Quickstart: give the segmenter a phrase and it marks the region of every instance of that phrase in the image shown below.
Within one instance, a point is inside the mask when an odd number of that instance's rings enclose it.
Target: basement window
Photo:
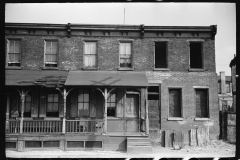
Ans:
[[[102,148],[102,141],[85,141],[85,148]]]
[[[181,100],[181,89],[169,89],[169,117],[182,117],[182,113],[181,109],[182,111]]]
[[[202,69],[203,67],[202,49],[202,42],[190,42],[190,68],[198,69]]]
[[[196,117],[199,118],[207,118],[209,117],[208,106],[208,89],[195,89],[195,93],[196,109]]]
[[[59,141],[43,141],[43,147],[48,147],[46,148],[54,147],[52,148],[56,147],[59,147]]]
[[[155,68],[165,68],[169,67],[167,65],[167,42],[155,42],[155,61],[154,59]]]
[[[42,141],[25,141],[25,148],[41,148],[42,146]]]
[[[67,141],[67,148],[84,148],[84,141]]]
[[[8,149],[16,149],[16,142],[6,142],[5,144],[5,148]]]

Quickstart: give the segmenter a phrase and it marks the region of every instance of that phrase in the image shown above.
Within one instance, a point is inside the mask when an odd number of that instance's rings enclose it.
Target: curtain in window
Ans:
[[[131,67],[131,43],[120,43],[120,67]]]
[[[85,116],[89,116],[89,90],[85,89],[84,90],[82,89],[79,90],[78,101],[78,105],[79,115],[80,117]]]
[[[57,42],[55,41],[46,41],[46,59],[45,57],[46,62],[57,62]]]
[[[85,42],[85,53],[84,58],[85,66],[95,66],[96,64],[96,42]]]
[[[9,46],[9,62],[20,62],[20,40],[10,40],[9,43],[10,43]]]

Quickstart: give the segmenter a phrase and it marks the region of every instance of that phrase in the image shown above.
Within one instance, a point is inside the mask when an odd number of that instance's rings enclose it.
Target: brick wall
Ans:
[[[58,59],[59,63],[59,70],[79,70],[83,67],[83,63],[84,37],[71,37],[71,38],[55,36],[27,36],[22,36],[21,46],[22,58],[22,69],[26,69],[37,70],[41,69],[44,65],[44,38],[54,38],[59,40],[59,55]],[[124,38],[108,37],[91,37],[92,40],[97,39],[97,62],[99,70],[116,70],[119,66],[119,40]],[[153,70],[154,66],[154,41],[163,40],[160,38],[148,38],[142,39],[136,38],[138,39],[133,39],[132,46],[133,62],[133,66],[135,69],[135,71],[149,71]],[[171,71],[188,71],[189,65],[189,45],[188,40],[192,38],[163,38],[168,41],[168,66]],[[215,61],[214,40],[206,39],[203,46],[203,51],[204,69],[209,72],[215,72]]]

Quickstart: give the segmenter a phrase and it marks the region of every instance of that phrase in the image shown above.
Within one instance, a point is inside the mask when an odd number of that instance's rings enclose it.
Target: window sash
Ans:
[[[96,55],[96,42],[85,42],[85,53],[83,54],[88,55]]]
[[[59,42],[55,41],[45,41],[45,63],[48,64],[56,64],[57,62],[57,43]]]
[[[131,56],[131,43],[120,43],[120,56]]]
[[[90,67],[96,66],[96,54],[88,54],[84,56],[84,60],[85,66]]]
[[[8,53],[9,55],[9,63],[19,63],[20,61],[20,53]]]

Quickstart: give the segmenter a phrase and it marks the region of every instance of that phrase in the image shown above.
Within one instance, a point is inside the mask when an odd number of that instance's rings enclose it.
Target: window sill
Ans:
[[[11,66],[6,66],[5,69],[8,70],[21,70],[22,68],[23,67]]]
[[[189,68],[189,72],[204,72],[206,70],[202,69],[192,68]]]
[[[57,67],[43,67],[40,69],[45,70],[59,70],[59,68]]]
[[[168,68],[155,68],[152,70],[157,71],[170,71],[170,69]]]
[[[96,71],[94,70],[99,70],[99,68],[89,67],[84,67],[80,69],[85,70],[91,70]]]
[[[196,118],[193,120],[198,121],[208,121],[210,119],[208,118]]]
[[[119,71],[133,71],[135,69],[133,68],[118,68]]]
[[[173,121],[183,121],[183,118],[179,117],[170,117],[166,120]]]

